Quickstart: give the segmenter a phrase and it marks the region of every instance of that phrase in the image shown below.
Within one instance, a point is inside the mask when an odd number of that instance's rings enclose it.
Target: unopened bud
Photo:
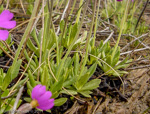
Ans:
[[[18,108],[17,113],[18,114],[24,114],[28,112],[32,109],[32,107],[30,103],[26,103],[22,105]]]

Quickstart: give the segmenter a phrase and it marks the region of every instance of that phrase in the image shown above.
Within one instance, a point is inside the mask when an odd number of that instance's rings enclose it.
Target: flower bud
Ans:
[[[21,105],[17,111],[17,114],[24,114],[28,112],[33,108],[31,104],[30,103],[26,103],[22,105]]]

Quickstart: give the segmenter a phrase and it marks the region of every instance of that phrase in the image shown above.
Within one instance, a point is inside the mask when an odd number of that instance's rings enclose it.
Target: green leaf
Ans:
[[[126,71],[116,71],[122,76],[124,74],[128,74],[128,72]],[[117,74],[116,76],[118,76]]]
[[[31,96],[31,90],[29,89],[27,89],[27,94]]]
[[[27,14],[30,14],[28,15],[32,14],[33,9],[33,5],[31,4],[29,4],[27,10]]]
[[[29,81],[27,83],[27,87],[31,92],[33,88],[31,85]]]
[[[3,80],[6,74],[4,73],[2,68],[0,68],[0,88],[1,88],[3,84]]]
[[[23,99],[27,102],[31,102],[32,100],[32,98],[26,97],[24,98]]]
[[[58,98],[60,99],[55,99],[54,102],[55,106],[60,106],[64,104],[67,100],[67,98]]]
[[[75,95],[77,94],[77,91],[73,90],[66,90],[68,91],[63,90],[59,92],[62,93],[70,95],[70,94]]]
[[[28,63],[30,60],[30,58],[26,50],[24,50],[24,54],[26,59],[27,59]],[[31,59],[30,66],[33,65],[33,67],[36,67],[36,63]]]
[[[57,36],[54,31],[50,29],[49,35],[50,34],[48,41],[47,39],[47,43],[48,45],[47,44],[47,49],[51,49],[52,46],[56,43],[57,37]]]
[[[76,83],[75,85],[77,90],[80,90],[87,81],[88,81],[89,77],[89,72],[87,73],[82,76],[81,77]]]
[[[34,77],[29,69],[28,74],[29,80],[32,87],[35,87],[36,85]]]
[[[75,53],[74,60],[74,73],[76,77],[79,71],[80,66],[79,61],[79,57],[78,53]]]
[[[59,92],[58,91],[54,91],[56,92],[52,93],[52,98],[57,98],[59,96]]]
[[[49,75],[49,73],[46,65],[45,64],[44,69],[41,76],[41,84],[47,86],[50,73]]]
[[[64,28],[65,22],[63,19],[60,23],[60,29],[62,33]]]
[[[96,69],[97,65],[97,63],[94,63],[88,70],[87,72],[89,72],[89,78],[92,76]]]
[[[41,42],[42,30],[42,28],[39,32],[38,36],[39,44]]]
[[[71,30],[70,39],[70,43],[68,44],[71,44],[76,35],[76,34],[78,30],[78,23],[75,23],[72,28]]]
[[[48,44],[49,46],[49,41],[51,40],[50,37],[50,33],[49,35],[50,31],[50,20],[51,22],[50,18],[50,14],[47,12],[49,12],[48,9],[48,5],[46,5],[44,9],[44,13],[46,13],[48,14],[44,16],[44,27],[43,36],[43,40],[42,38],[43,42],[42,47],[43,54],[44,56],[46,51]],[[41,28],[41,30],[42,30],[42,29]],[[44,58],[44,60],[45,60],[45,59]]]
[[[51,86],[50,90],[53,94],[55,91],[60,91],[62,88],[64,81],[63,75],[60,80],[57,82],[57,81]]]
[[[10,106],[13,106],[16,100],[17,99],[10,99],[6,102],[10,104],[4,107],[6,107],[5,111],[9,111],[12,107]],[[17,103],[17,108],[18,108],[22,101],[23,100],[19,100],[18,105]]]
[[[1,14],[4,9],[2,4],[0,7],[0,12]]]
[[[94,79],[90,81],[83,86],[80,90],[80,91],[84,91],[96,89],[98,86],[99,88],[99,85],[101,81],[100,79]]]
[[[79,90],[83,87],[83,86],[86,82],[87,84],[87,82],[91,76],[92,76],[96,69],[97,65],[97,63],[94,63],[86,72],[85,74],[80,77],[80,79],[78,79],[78,83],[77,81],[75,85],[78,91]],[[85,68],[86,70],[86,67]]]
[[[30,38],[29,40],[28,38],[27,45],[31,51],[32,51],[37,55],[39,56],[39,51],[38,50],[32,42]]]
[[[132,62],[132,59],[128,60],[128,58],[126,58],[118,64],[115,68],[116,69],[124,68],[128,67],[130,62]]]
[[[1,74],[0,76],[0,87],[1,89],[3,82],[3,78]]]
[[[38,47],[39,48],[40,48],[40,44],[38,38],[36,34],[36,30],[34,28],[33,31],[32,30],[31,35],[34,39]]]
[[[115,54],[113,59],[112,57],[112,65],[110,66],[114,67],[118,62],[120,57],[120,48],[118,47],[116,54]]]
[[[2,90],[5,90],[9,84],[10,84],[12,80],[18,76],[19,70],[22,62],[23,61],[19,59],[15,64],[13,68],[12,65],[8,70],[8,71],[4,79],[2,87]]]
[[[14,89],[17,89],[21,87],[19,86],[22,86],[24,84],[28,77],[26,77],[20,81],[19,80],[19,84],[18,82],[16,86]],[[12,85],[11,90],[13,87]]]
[[[107,58],[106,63],[110,65],[111,66],[112,65],[112,61],[115,61],[113,60],[111,55],[107,56]],[[104,64],[106,65],[107,64],[103,63]],[[107,70],[109,70],[108,68]],[[109,66],[108,65],[108,67],[109,67]]]
[[[66,87],[71,85],[76,81],[76,77],[72,77],[70,78],[63,83],[63,87]]]
[[[9,92],[9,90],[7,89],[2,93],[1,97],[5,97],[8,96]]]
[[[89,95],[93,92],[89,91],[83,91],[79,92],[79,93],[86,97],[92,97]]]
[[[68,57],[66,61],[65,60],[64,68],[70,68],[72,64],[73,60],[72,61],[71,57]]]

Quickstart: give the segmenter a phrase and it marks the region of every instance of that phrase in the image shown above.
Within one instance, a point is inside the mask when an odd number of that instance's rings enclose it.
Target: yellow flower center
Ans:
[[[35,107],[39,106],[38,101],[34,99],[35,100],[32,100],[30,104],[31,104],[32,108],[37,108]]]

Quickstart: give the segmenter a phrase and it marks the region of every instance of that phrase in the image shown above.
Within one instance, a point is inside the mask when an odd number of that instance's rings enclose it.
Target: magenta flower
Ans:
[[[14,16],[13,13],[12,13],[8,10],[4,10],[0,15],[0,28],[11,29],[15,27],[16,25],[16,21],[13,21],[11,20],[13,17]],[[6,40],[7,39],[9,34],[8,30],[0,30],[0,40]]]
[[[121,0],[116,0],[119,1],[123,1]],[[131,1],[134,2],[134,0]]]
[[[36,107],[40,109],[45,110],[51,109],[54,105],[54,99],[50,99],[50,98],[52,95],[53,94],[49,91],[46,91],[46,87],[41,85],[38,85],[33,88],[31,96],[32,96],[33,102],[32,100],[31,104],[34,109]]]

